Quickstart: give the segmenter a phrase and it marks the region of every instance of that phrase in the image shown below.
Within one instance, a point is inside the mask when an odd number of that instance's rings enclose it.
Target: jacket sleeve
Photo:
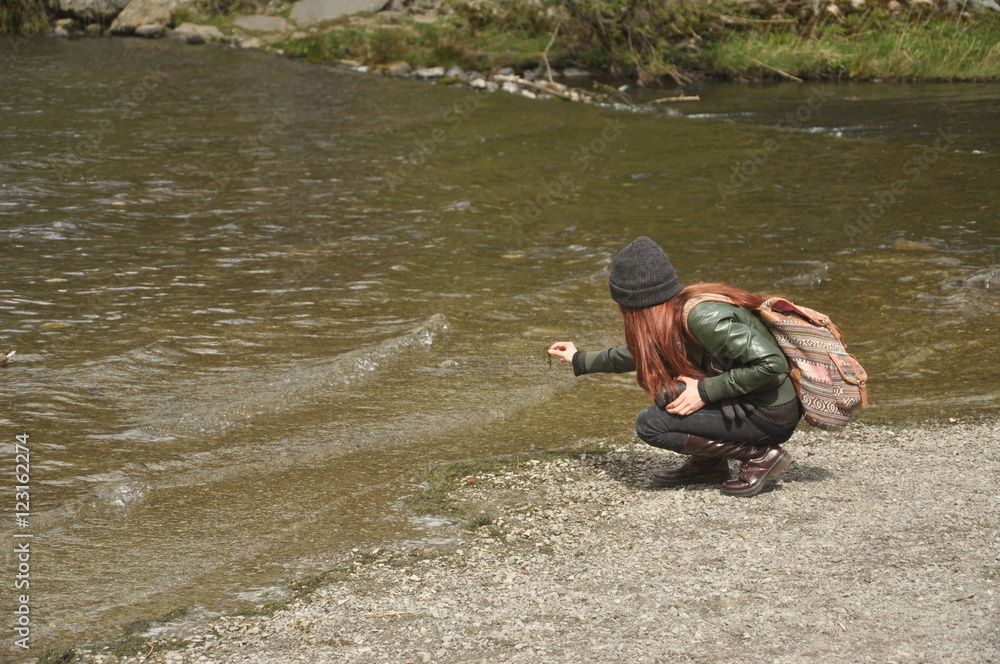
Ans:
[[[599,351],[586,352],[580,351],[575,354],[572,362],[575,376],[589,373],[622,373],[635,371],[635,363],[626,345]]]
[[[699,392],[709,403],[746,394],[764,388],[774,387],[784,380],[789,370],[788,361],[770,333],[756,317],[750,319],[739,308],[728,304],[712,302],[704,302],[695,306],[689,314],[688,323],[690,331],[710,355],[726,361],[730,368],[719,375],[703,378],[699,385]]]

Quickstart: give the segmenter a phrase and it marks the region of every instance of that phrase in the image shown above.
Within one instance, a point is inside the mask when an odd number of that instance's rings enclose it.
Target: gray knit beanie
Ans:
[[[644,308],[665,302],[677,295],[682,289],[670,260],[665,253],[653,240],[643,236],[638,238],[621,251],[614,260],[609,279],[611,298],[620,305],[632,308]]]

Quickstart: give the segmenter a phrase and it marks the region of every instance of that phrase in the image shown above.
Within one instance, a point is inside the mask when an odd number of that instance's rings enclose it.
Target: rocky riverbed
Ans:
[[[336,580],[269,616],[231,616],[148,638],[148,653],[122,658],[98,650],[78,651],[76,662],[262,663],[295,662],[819,662],[943,662],[988,664],[1000,660],[1000,546],[1000,499],[995,488],[1000,465],[1000,421],[986,420],[891,426],[853,424],[844,435],[800,429],[787,446],[796,459],[779,480],[755,498],[728,498],[709,486],[653,491],[647,480],[652,469],[674,463],[677,457],[626,438],[607,444],[602,452],[518,463],[501,472],[468,475],[455,495],[477,528],[454,526],[454,542],[433,553],[401,547],[348,552]]]

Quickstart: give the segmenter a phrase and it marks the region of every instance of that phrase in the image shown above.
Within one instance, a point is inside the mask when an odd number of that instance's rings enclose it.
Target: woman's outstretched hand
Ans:
[[[573,357],[578,350],[573,342],[556,342],[549,347],[547,351],[550,355],[559,357],[562,362],[572,362]]]
[[[679,396],[666,406],[665,410],[672,414],[683,416],[689,415],[702,408],[705,404],[701,398],[698,389],[698,379],[682,376],[677,379],[683,382],[686,386],[684,390]]]

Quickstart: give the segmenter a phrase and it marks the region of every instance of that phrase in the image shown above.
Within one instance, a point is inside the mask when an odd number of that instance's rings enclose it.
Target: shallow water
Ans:
[[[959,417],[994,412],[1000,398],[996,353],[1000,233],[997,192],[1000,96],[995,86],[717,85],[702,91],[702,102],[676,106],[686,116],[525,100],[374,77],[231,50],[122,39],[73,42],[8,40],[0,56],[0,347],[17,348],[16,360],[0,373],[3,435],[30,434],[35,646],[114,632],[123,622],[188,605],[216,611],[262,596],[295,573],[318,568],[346,546],[401,540],[434,544],[448,533],[397,508],[422,467],[445,460],[572,445],[584,439],[628,431],[644,399],[629,375],[573,379],[568,368],[550,365],[543,348],[559,338],[589,349],[620,343],[620,322],[607,293],[606,272],[616,251],[642,233],[665,245],[684,283],[724,279],[755,290],[784,294],[832,315],[872,375],[870,418]],[[7,524],[2,543],[7,571],[13,569],[14,530]]]

